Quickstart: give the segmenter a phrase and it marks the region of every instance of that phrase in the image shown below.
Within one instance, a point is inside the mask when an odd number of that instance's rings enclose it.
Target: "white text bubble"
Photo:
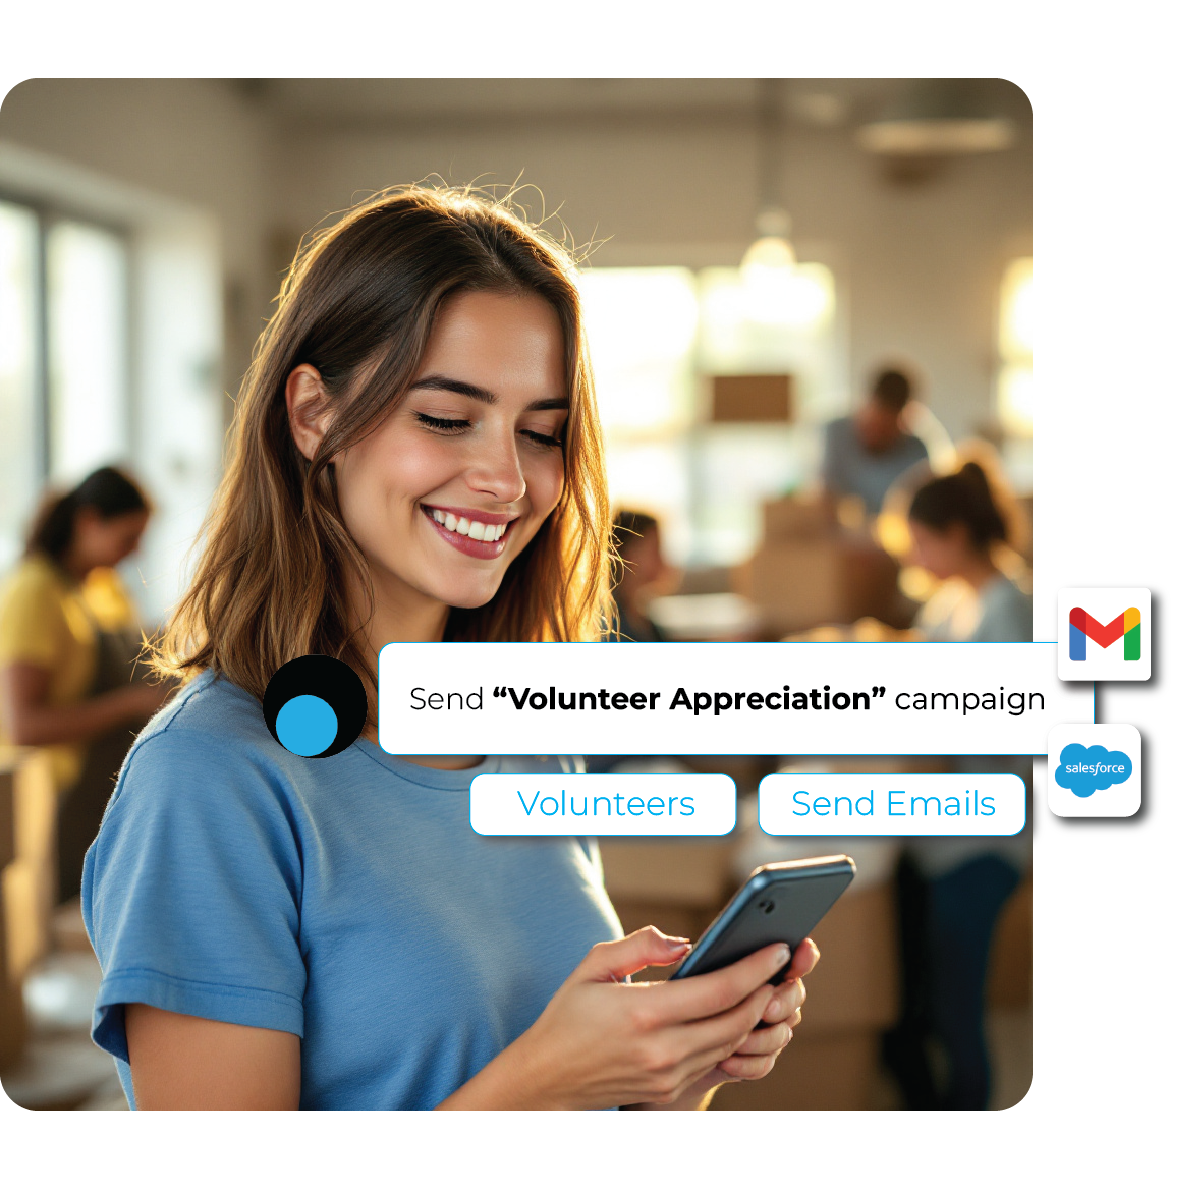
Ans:
[[[1045,754],[1049,731],[1058,724],[1091,722],[1094,715],[1094,690],[1058,680],[1054,643],[391,643],[380,654],[380,745],[393,754],[602,754],[645,755],[722,753],[781,754]]]

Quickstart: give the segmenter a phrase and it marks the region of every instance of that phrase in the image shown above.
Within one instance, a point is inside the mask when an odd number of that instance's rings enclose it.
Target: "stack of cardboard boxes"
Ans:
[[[27,1036],[21,989],[26,973],[49,951],[57,883],[55,850],[56,798],[49,758],[38,752],[0,752],[0,1072],[15,1063],[20,1056]]]
[[[912,616],[897,588],[897,565],[864,530],[850,530],[831,520],[820,501],[784,499],[763,505],[764,538],[754,557],[733,572],[736,589],[761,608],[767,637],[777,638],[822,625],[848,625],[867,616],[900,627]]]

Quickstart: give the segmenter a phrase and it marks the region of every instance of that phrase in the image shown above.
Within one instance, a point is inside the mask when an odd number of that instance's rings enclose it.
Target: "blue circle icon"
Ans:
[[[332,745],[338,733],[338,718],[333,708],[324,700],[311,694],[302,694],[291,699],[280,708],[276,722],[276,733],[279,741],[289,751],[299,756],[312,757],[320,755]]]

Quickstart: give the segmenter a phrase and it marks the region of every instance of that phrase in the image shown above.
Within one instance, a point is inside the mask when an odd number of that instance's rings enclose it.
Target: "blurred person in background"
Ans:
[[[614,640],[629,641],[669,641],[665,631],[650,618],[646,611],[646,602],[657,593],[657,586],[669,572],[661,553],[661,542],[658,519],[643,512],[623,509],[615,518],[612,535],[612,593],[617,618]]]
[[[1012,520],[1002,512],[994,487],[981,465],[969,460],[954,474],[934,478],[918,489],[912,499],[908,517],[914,561],[941,581],[957,583],[950,605],[934,596],[917,617],[916,624],[932,640],[969,641],[1032,641],[1032,598],[996,565],[996,549],[1007,541]]]
[[[988,966],[997,919],[1030,862],[1029,823],[1022,833],[1009,838],[930,837],[909,839],[897,874],[903,970],[901,1017],[884,1041],[884,1057],[900,1084],[908,1107],[915,1109],[985,1109],[991,1092],[991,1070],[984,1023]],[[917,625],[931,640],[1007,642],[1032,641],[1032,599],[997,567],[993,556],[1010,528],[982,466],[967,461],[957,473],[932,479],[915,492],[908,512],[914,560],[940,580],[956,584],[950,605],[939,608],[936,594],[917,617]],[[1031,782],[1029,760],[1003,756],[961,756],[953,760],[952,769],[962,772],[1020,774],[1025,780],[1027,797]],[[930,1056],[930,1035],[944,1051],[944,1072]]]
[[[906,470],[929,459],[925,443],[904,428],[903,413],[914,391],[909,375],[891,366],[878,372],[866,401],[852,415],[834,420],[826,427],[822,479],[826,502],[831,515],[836,514],[838,502],[847,497],[858,498],[868,517],[879,514],[888,489]]]
[[[142,635],[134,607],[114,567],[137,550],[150,516],[150,503],[136,481],[112,466],[96,470],[69,492],[47,496],[34,520],[23,558],[0,585],[0,744],[48,748],[59,795],[58,822],[59,901],[78,895],[85,852],[97,833],[116,773],[137,731],[164,700],[166,689],[135,678]]]

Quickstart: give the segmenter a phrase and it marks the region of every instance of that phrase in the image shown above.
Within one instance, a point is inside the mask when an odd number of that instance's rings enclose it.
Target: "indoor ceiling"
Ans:
[[[885,79],[788,79],[772,85],[754,79],[633,79],[282,79],[234,81],[233,85],[265,108],[283,125],[401,128],[416,120],[424,124],[475,124],[496,121],[660,120],[749,121],[760,112],[765,96],[774,94],[783,119],[792,125],[822,128],[858,126],[912,103],[915,94],[953,94],[953,103],[1025,124],[1029,123],[1029,104],[1017,86],[1002,80],[920,81]]]

